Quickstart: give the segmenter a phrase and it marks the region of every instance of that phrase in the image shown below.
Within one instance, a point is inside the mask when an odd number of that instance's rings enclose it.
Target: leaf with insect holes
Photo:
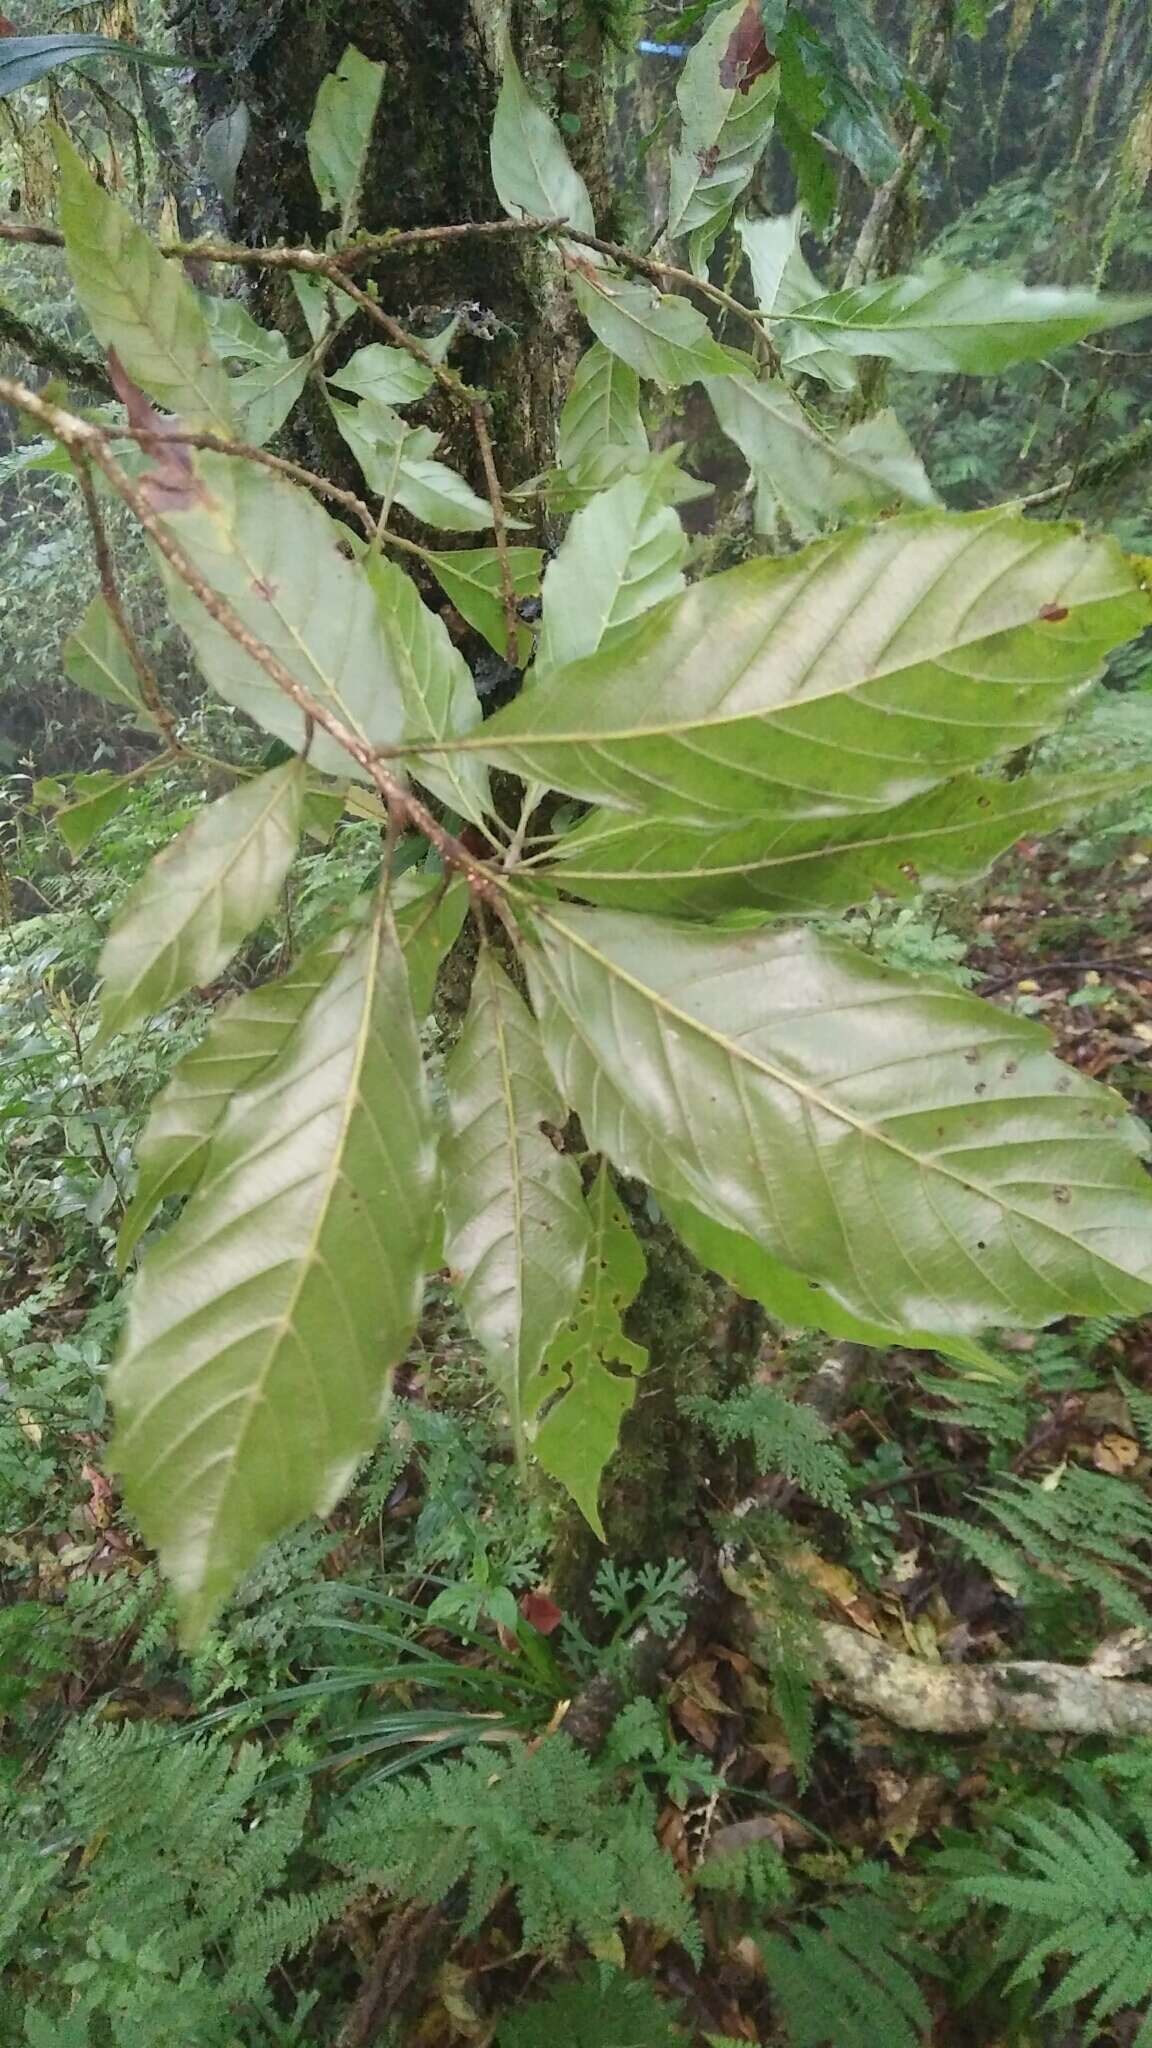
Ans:
[[[549,1132],[564,1125],[565,1110],[549,1073],[532,1015],[489,950],[477,963],[469,1012],[446,1074],[450,1136],[445,1149],[445,1255],[472,1333],[483,1346],[494,1381],[505,1398],[517,1440],[535,1404],[533,1390],[547,1348],[577,1300],[590,1236],[576,1162],[556,1149]]]
[[[434,382],[434,370],[404,350],[381,344],[370,344],[358,350],[342,368],[328,374],[328,383],[362,398],[371,398],[381,404],[393,407],[416,402],[428,394]]]
[[[398,504],[426,525],[451,531],[478,531],[492,528],[492,510],[488,501],[479,497],[459,474],[434,457],[441,437],[431,428],[410,425],[389,407],[366,397],[354,408],[330,397],[330,407],[339,431],[355,457],[370,489],[388,505]]]
[[[702,580],[642,623],[624,649],[598,653],[554,676],[547,690],[529,690],[486,723],[475,744],[489,762],[573,795],[663,817],[718,824],[770,814],[777,822],[885,809],[1051,729],[1100,670],[1109,651],[1144,630],[1152,611],[1138,571],[1111,541],[997,512],[955,516],[916,514],[846,531],[786,559],[759,559]]]
[[[534,678],[538,684],[566,664],[625,642],[644,613],[685,589],[684,567],[689,539],[668,500],[668,482],[675,460],[664,457],[643,475],[622,478],[575,515],[560,548],[544,573],[543,620]]]
[[[80,624],[64,643],[62,656],[65,673],[74,685],[151,723],[126,643],[103,594],[98,594],[91,602]]]
[[[790,320],[821,343],[848,354],[883,357],[910,371],[994,375],[1017,363],[1038,360],[1095,332],[1152,316],[1152,296],[1109,296],[1084,288],[1026,286],[995,274],[942,270],[878,281],[816,299],[791,310]]]
[[[274,908],[297,850],[306,777],[302,762],[294,761],[237,788],[208,806],[154,861],[116,916],[100,957],[102,1036],[124,1030],[166,1007],[192,987],[210,984],[233,957],[246,937]]]
[[[570,471],[609,450],[648,454],[649,444],[640,409],[640,380],[637,371],[597,340],[586,351],[578,365],[557,428],[557,457],[560,468]]]
[[[442,552],[426,551],[424,560],[457,611],[504,658],[507,653],[508,634],[504,606],[500,555],[494,548],[484,549],[457,549]],[[542,549],[527,547],[511,547],[506,554],[517,600],[539,595],[544,557]],[[526,666],[534,640],[528,625],[520,625],[517,636],[519,665]]]
[[[259,1084],[287,1052],[318,993],[359,938],[354,925],[328,934],[304,954],[284,977],[242,995],[215,1014],[203,1039],[178,1065],[165,1087],[154,1099],[136,1151],[137,1186],[120,1230],[117,1251],[119,1269],[123,1271],[163,1201],[195,1189],[208,1168],[213,1140],[230,1107]],[[410,872],[394,881],[391,899],[398,936],[407,967],[414,1011],[418,1021],[429,1011],[439,964],[459,934],[467,904],[464,885],[429,882]]]
[[[59,212],[74,288],[96,337],[106,349],[114,350],[132,382],[190,426],[228,434],[234,425],[229,380],[215,352],[198,297],[179,264],[166,260],[127,211],[99,186],[62,130],[53,132],[59,168]]]
[[[774,59],[750,78],[747,69],[725,62],[746,17],[753,15],[761,40],[764,35],[754,1],[736,0],[711,20],[685,63],[676,91],[682,131],[670,159],[668,234],[688,240],[692,268],[704,277],[710,255],[752,177],[770,139],[780,86]]]
[[[405,705],[407,730],[413,734],[430,733],[440,742],[475,731],[483,715],[470,670],[450,638],[443,620],[425,605],[411,577],[393,563],[377,555],[365,558],[365,571],[377,597],[393,673]],[[464,818],[481,825],[492,807],[487,769],[475,757],[448,752],[427,762],[412,758],[410,768],[435,796]]]
[[[148,1252],[131,1291],[127,1327],[109,1382],[118,1424],[111,1457],[129,1504],[173,1585],[187,1639],[196,1640],[263,1547],[308,1514],[329,1514],[378,1437],[392,1367],[404,1352],[419,1313],[437,1189],[436,1138],[402,952],[382,902],[305,1012],[281,1058],[226,1111],[213,1140],[211,1165],[172,1230]]]
[[[581,232],[595,235],[596,223],[587,188],[572,163],[557,125],[528,90],[509,40],[505,40],[503,74],[491,139],[491,164],[493,183],[501,205],[511,218],[562,219]]]
[[[359,202],[386,70],[385,65],[369,60],[350,44],[336,69],[321,82],[307,136],[307,150],[310,169],[323,209],[340,214],[340,232],[345,239],[358,225]]]
[[[591,275],[574,268],[570,278],[580,310],[600,342],[625,363],[666,391],[704,377],[740,373],[746,359],[717,342],[703,314],[680,296],[663,296],[648,284],[627,279],[614,272]]]
[[[636,1378],[648,1368],[648,1352],[624,1336],[621,1318],[638,1294],[647,1273],[646,1260],[617,1196],[606,1164],[602,1164],[588,1196],[591,1236],[584,1284],[578,1305],[548,1349],[546,1373],[536,1402],[555,1396],[536,1431],[533,1448],[539,1463],[565,1486],[600,1539],[605,1540],[599,1509],[599,1492],[603,1473],[617,1447],[621,1423],[636,1399]]]
[[[524,954],[532,995],[557,1086],[581,1119],[586,1139],[624,1172],[742,1233],[823,1285],[849,1312],[885,1326],[974,1333],[990,1324],[1041,1325],[1064,1315],[1144,1311],[1152,1298],[1152,1184],[1140,1161],[1148,1139],[1116,1095],[1054,1059],[1042,1029],[929,977],[913,979],[810,931],[697,931],[628,914],[564,907],[533,910],[536,942]]]
[[[202,456],[197,467],[202,487],[198,503],[165,516],[164,525],[212,590],[231,605],[248,633],[275,655],[316,702],[367,746],[386,746],[402,739],[405,705],[376,596],[364,569],[342,550],[339,528],[307,493],[255,467],[220,456]],[[170,608],[186,634],[206,681],[223,697],[299,753],[308,747],[310,766],[322,773],[371,783],[372,774],[321,729],[309,734],[303,713],[178,576],[162,561]]]

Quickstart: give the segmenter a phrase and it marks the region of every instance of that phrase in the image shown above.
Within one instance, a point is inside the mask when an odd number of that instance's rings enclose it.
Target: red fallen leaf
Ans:
[[[719,80],[724,89],[736,90],[746,95],[756,81],[767,75],[777,63],[776,55],[767,47],[759,0],[748,0],[745,10],[732,35],[720,63]]]
[[[159,413],[127,373],[113,347],[108,354],[108,371],[113,387],[126,409],[130,426],[157,439],[146,444],[153,454],[154,467],[143,474],[140,480],[141,489],[157,512],[186,510],[202,500],[205,494],[196,475],[191,447],[175,440],[184,430],[180,420]]]
[[[548,1636],[553,1633],[563,1620],[563,1612],[546,1592],[539,1590],[532,1590],[522,1595],[518,1604],[521,1616],[528,1624],[543,1636]]]

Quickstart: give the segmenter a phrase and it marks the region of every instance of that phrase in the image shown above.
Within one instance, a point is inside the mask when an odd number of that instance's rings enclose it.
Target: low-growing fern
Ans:
[[[992,1527],[974,1526],[955,1518],[924,1515],[924,1520],[949,1532],[965,1552],[996,1577],[1017,1586],[1023,1595],[1039,1596],[1053,1580],[1094,1593],[1107,1613],[1137,1628],[1148,1625],[1149,1610],[1129,1581],[1134,1574],[1147,1584],[1152,1577],[1148,1562],[1138,1554],[1141,1547],[1152,1546],[1152,1504],[1135,1488],[1114,1477],[1071,1467],[1053,1485],[1011,1475],[976,1496]]]
[[[742,1440],[750,1442],[758,1470],[765,1474],[780,1473],[814,1501],[850,1522],[855,1518],[848,1486],[849,1465],[828,1425],[815,1409],[790,1400],[771,1386],[753,1386],[722,1400],[706,1396],[691,1397],[680,1404],[685,1415],[702,1423],[723,1450]]]
[[[860,1873],[870,1882],[855,1895],[849,1895],[820,1914],[818,1926],[770,1936],[761,1941],[772,1996],[780,2010],[790,2048],[893,2048],[921,2048],[931,2028],[931,2015],[916,1978],[929,1967],[927,1958],[911,1938],[903,1909],[880,1871]]]
[[[555,2048],[683,2048],[689,2038],[676,2022],[673,2009],[660,2000],[651,1986],[602,1965],[589,1967],[567,1983],[559,1985],[548,1998],[535,2001],[507,2019],[496,2036],[496,2048],[541,2048],[544,2043],[555,2044]]]
[[[770,1841],[758,1841],[746,1844],[730,1852],[708,1857],[695,1872],[694,1881],[697,1890],[729,1897],[758,1912],[774,1910],[787,1902],[791,1894],[791,1884],[786,1863],[778,1849]]]

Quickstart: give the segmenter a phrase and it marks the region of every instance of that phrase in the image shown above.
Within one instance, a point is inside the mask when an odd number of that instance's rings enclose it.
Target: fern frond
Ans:
[[[728,1853],[710,1857],[699,1866],[694,1875],[694,1883],[697,1890],[728,1896],[762,1912],[770,1911],[787,1902],[791,1894],[791,1883],[786,1863],[778,1849],[770,1841],[757,1841]]]
[[[815,1409],[790,1400],[770,1386],[753,1386],[723,1400],[705,1396],[692,1397],[680,1403],[683,1413],[704,1425],[722,1450],[742,1440],[750,1442],[758,1470],[765,1474],[780,1473],[820,1505],[853,1523],[855,1517],[848,1484],[850,1467],[831,1429]]]
[[[926,1969],[927,1961],[910,1939],[898,1904],[880,1890],[846,1898],[821,1913],[820,1926],[769,1937],[761,1942],[772,1993],[779,2005],[791,2048],[918,2048],[926,2041],[933,2021],[913,1971]]]
[[[1045,1578],[1094,1593],[1107,1613],[1137,1628],[1149,1624],[1149,1608],[1129,1582],[1134,1575],[1152,1587],[1152,1569],[1138,1551],[1152,1548],[1152,1505],[1138,1488],[1115,1478],[1078,1468],[1068,1468],[1053,1486],[1011,1475],[976,1496],[995,1528],[976,1528],[953,1517],[923,1516],[924,1521],[948,1531],[966,1553],[997,1577],[1020,1588],[1022,1593],[1041,1594]]]
[[[682,2048],[689,2038],[676,2023],[671,2007],[662,2002],[648,1984],[601,1965],[593,1965],[565,1984],[558,1985],[547,1998],[534,2003],[505,2020],[496,2037],[496,2048],[540,2048],[543,2043],[563,2044],[563,2048]]]

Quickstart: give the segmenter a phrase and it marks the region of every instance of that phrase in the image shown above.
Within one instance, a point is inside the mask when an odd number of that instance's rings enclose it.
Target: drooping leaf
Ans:
[[[744,251],[751,271],[756,305],[765,319],[775,321],[786,318],[791,310],[821,297],[822,287],[805,259],[800,244],[803,221],[802,209],[798,207],[786,215],[755,218],[742,214],[737,224]]]
[[[231,381],[230,396],[237,418],[237,433],[242,441],[260,448],[277,433],[288,418],[305,387],[311,366],[311,357],[306,355],[295,359],[252,365]]]
[[[778,819],[844,815],[892,805],[1036,736],[1054,723],[1099,670],[1109,650],[1143,630],[1151,612],[1137,572],[1110,541],[997,513],[949,517],[925,513],[891,519],[871,531],[849,530],[785,560],[757,560],[702,581],[640,626],[625,650],[592,656],[498,712],[475,742],[490,762],[593,801],[707,823],[771,814]]]
[[[372,398],[381,404],[393,407],[415,402],[426,396],[434,381],[434,373],[430,367],[402,349],[380,344],[370,344],[357,351],[342,369],[329,373],[328,383],[363,398]]]
[[[491,139],[492,180],[501,205],[512,218],[563,219],[580,232],[595,234],[596,224],[586,185],[572,164],[558,127],[529,91],[509,42],[505,42],[503,75]]]
[[[1105,296],[1086,288],[1026,286],[992,273],[941,271],[874,282],[824,297],[792,310],[791,321],[829,346],[852,355],[882,356],[911,371],[995,374],[1017,363],[1037,360],[1094,332],[1152,316],[1152,297]]]
[[[181,66],[185,61],[181,56],[143,48],[97,34],[53,33],[33,36],[7,35],[0,44],[0,100],[57,69],[80,63],[88,59],[112,56],[124,58],[135,64],[164,67]]]
[[[249,934],[273,910],[297,849],[306,777],[301,763],[295,760],[235,789],[206,808],[153,862],[114,920],[99,961],[103,982],[101,1021],[104,1036],[127,1029],[166,1006],[193,987],[213,982]]]
[[[742,1233],[815,1280],[852,1313],[888,1327],[967,1332],[1006,1322],[1033,1326],[1073,1313],[1142,1313],[1152,1296],[1152,1185],[1139,1160],[1147,1136],[1126,1116],[1122,1099],[1054,1059],[1043,1030],[938,981],[911,978],[812,932],[699,933],[623,913],[561,908],[534,913],[537,941],[524,955],[546,1049],[564,1099],[580,1114],[586,1138],[625,1171]]]
[[[469,1325],[486,1352],[493,1378],[504,1396],[517,1440],[538,1398],[534,1383],[559,1325],[574,1310],[588,1249],[589,1231],[576,1161],[557,1150],[548,1131],[561,1129],[567,1117],[544,1058],[534,1019],[488,949],[477,964],[468,1018],[448,1068],[448,1107],[451,1135],[445,1150],[445,1253]]]
[[[118,1264],[123,1271],[164,1200],[190,1192],[199,1182],[209,1162],[212,1141],[232,1105],[258,1085],[287,1052],[318,993],[360,937],[355,925],[331,932],[309,949],[285,976],[238,997],[216,1014],[203,1040],[183,1059],[153,1103],[135,1154],[139,1180],[118,1238]],[[437,968],[460,931],[467,895],[459,883],[447,889],[409,873],[394,883],[390,897],[398,936],[405,957],[415,1015],[421,1020],[430,1007]]]
[[[753,16],[762,42],[763,34],[754,0],[735,0],[711,21],[684,66],[676,91],[682,132],[670,160],[668,234],[688,239],[692,268],[704,276],[710,254],[732,215],[736,203],[749,184],[770,137],[779,90],[779,75],[773,61],[750,77],[748,67],[725,61],[746,17]]]
[[[697,919],[736,909],[756,909],[781,917],[866,903],[875,894],[898,898],[971,880],[1024,835],[1044,832],[1147,785],[1146,770],[1084,777],[1021,777],[1011,782],[966,775],[877,815],[779,823],[766,817],[709,828],[595,812],[557,844],[555,879],[565,892],[602,905]]]
[[[187,510],[169,513],[164,522],[214,590],[229,601],[254,637],[268,647],[315,699],[370,745],[387,745],[401,739],[406,711],[374,592],[362,567],[341,551],[338,527],[308,494],[253,466],[210,455],[200,458],[201,499]],[[188,636],[204,677],[220,694],[298,752],[310,742],[303,714],[175,575],[165,572],[172,614]],[[324,732],[312,733],[308,761],[319,772],[371,782],[371,776]]]
[[[377,555],[366,559],[365,571],[377,596],[393,674],[404,702],[407,728],[412,733],[431,732],[441,741],[475,732],[482,720],[481,707],[471,672],[451,640],[442,619],[425,605],[411,577],[390,561]],[[452,810],[480,825],[492,809],[487,769],[473,756],[448,753],[427,762],[417,760],[410,765],[423,783]]]
[[[389,407],[367,397],[354,407],[331,398],[330,405],[336,424],[360,466],[370,489],[388,504],[396,503],[429,526],[452,531],[479,531],[492,527],[492,512],[488,501],[479,497],[459,474],[434,457],[440,438],[432,428],[411,426]]]
[[[603,1473],[617,1447],[621,1423],[636,1398],[636,1377],[648,1369],[648,1352],[624,1336],[621,1318],[642,1287],[647,1269],[645,1257],[618,1199],[607,1166],[602,1164],[587,1198],[592,1230],[584,1282],[578,1305],[549,1347],[546,1373],[538,1398],[559,1392],[536,1430],[534,1448],[537,1459],[569,1492],[602,1542],[605,1536],[599,1510],[599,1492]]]
[[[73,684],[93,695],[133,712],[137,719],[148,719],[138,680],[121,633],[103,595],[99,593],[90,603],[81,623],[65,642],[62,656],[65,673]]]
[[[556,430],[559,467],[568,471],[605,450],[628,450],[647,455],[649,444],[640,409],[640,380],[636,371],[600,342],[594,342],[580,360]]]
[[[126,1333],[110,1381],[119,1426],[111,1457],[128,1499],[176,1592],[187,1636],[199,1635],[263,1546],[308,1513],[328,1514],[377,1437],[390,1373],[408,1341],[419,1311],[437,1180],[435,1137],[403,958],[383,907],[318,991],[280,1061],[227,1112],[213,1142],[212,1166],[170,1233],[148,1253],[132,1291]]]
[[[687,535],[667,499],[667,462],[650,467],[644,475],[622,478],[575,515],[562,545],[545,572],[543,587],[543,624],[534,675],[539,682],[564,665],[602,649],[607,651],[627,639],[642,614],[684,589],[683,565],[688,551]]]
[[[125,209],[99,186],[62,130],[54,136],[59,168],[59,210],[73,284],[95,335],[106,349],[114,349],[129,378],[158,403],[191,425],[229,434],[233,423],[228,377],[213,348],[199,298],[178,264],[166,260]]]
[[[477,630],[503,659],[507,652],[507,626],[504,608],[500,558],[496,549],[459,549],[441,552],[427,551],[424,558],[443,590],[464,619]],[[513,583],[518,600],[537,595],[540,591],[544,552],[538,548],[512,547],[507,552]],[[532,647],[532,631],[525,625],[518,628],[518,654],[521,665],[526,663]]]
[[[85,851],[95,837],[129,802],[136,779],[133,775],[117,775],[109,771],[76,774],[72,780],[70,799],[55,815],[54,824],[74,857]]]
[[[717,343],[703,314],[680,296],[663,296],[647,284],[627,279],[614,272],[599,273],[594,277],[577,268],[571,273],[573,288],[582,313],[600,342],[639,374],[667,391],[705,376],[736,374],[744,368],[744,358]]]
[[[322,207],[340,214],[342,236],[347,237],[358,224],[359,200],[382,89],[386,67],[366,58],[350,44],[336,70],[321,82],[307,136],[309,164]]]

